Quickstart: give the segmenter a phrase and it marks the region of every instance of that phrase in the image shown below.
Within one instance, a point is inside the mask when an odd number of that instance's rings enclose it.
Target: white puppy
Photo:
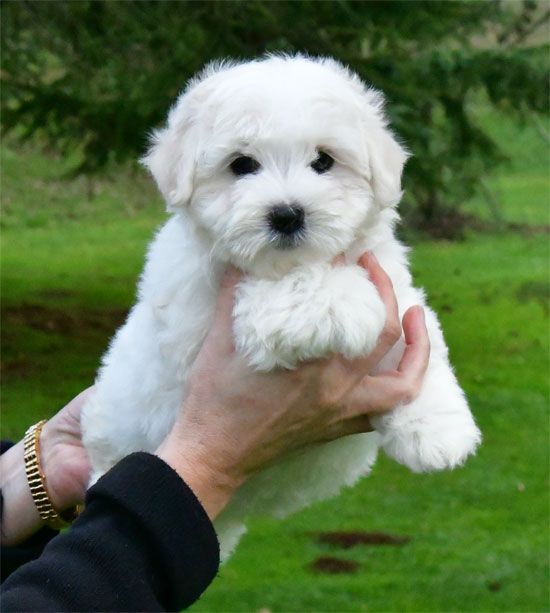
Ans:
[[[370,353],[385,323],[385,309],[365,271],[355,264],[360,253],[371,250],[392,279],[401,314],[413,304],[425,304],[423,291],[413,288],[404,246],[395,239],[396,208],[401,196],[400,178],[407,155],[387,127],[381,94],[365,86],[357,76],[333,60],[299,57],[271,57],[243,64],[213,64],[191,82],[169,113],[166,127],[156,132],[148,155],[143,160],[154,177],[172,215],[153,241],[139,287],[139,299],[106,353],[97,381],[97,392],[82,414],[84,439],[93,467],[95,479],[128,453],[138,450],[154,451],[171,428],[184,397],[188,374],[212,321],[220,276],[228,262],[247,272],[237,291],[234,315],[235,346],[256,369],[292,368],[301,360],[338,352],[352,358]],[[248,515],[257,514],[282,516],[335,493],[368,472],[378,448],[415,471],[451,468],[462,463],[480,442],[480,435],[447,358],[448,352],[435,313],[425,308],[432,349],[429,367],[420,396],[408,405],[372,420],[378,432],[351,436],[292,456],[253,477],[242,487],[216,523],[224,557],[234,548]],[[403,352],[403,341],[390,352],[382,366],[395,368]],[[333,268],[331,260],[344,252],[348,265]]]

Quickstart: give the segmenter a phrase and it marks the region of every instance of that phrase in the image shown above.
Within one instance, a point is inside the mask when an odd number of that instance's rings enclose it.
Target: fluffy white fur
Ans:
[[[97,381],[97,392],[83,413],[84,440],[97,478],[123,456],[137,450],[153,451],[170,429],[183,400],[189,371],[212,320],[220,276],[229,261],[247,273],[237,292],[234,319],[235,346],[256,369],[292,368],[301,360],[337,352],[353,358],[370,352],[386,320],[383,304],[365,272],[355,264],[358,255],[370,249],[393,280],[401,314],[413,304],[425,304],[423,291],[413,288],[404,246],[396,240],[393,229],[398,217],[395,208],[401,197],[400,177],[407,155],[387,127],[381,94],[365,86],[357,76],[333,60],[298,57],[269,57],[255,62],[213,64],[191,82],[170,111],[166,127],[156,132],[148,155],[143,160],[157,182],[172,215],[153,241],[139,286],[139,299],[106,353]],[[419,398],[374,420],[377,433],[355,435],[290,456],[246,482],[216,523],[224,557],[234,548],[248,516],[258,514],[284,515],[332,495],[368,472],[379,448],[416,472],[450,468],[461,464],[477,447],[481,437],[448,360],[448,353],[436,315],[426,307],[427,323],[432,346],[429,369]],[[302,241],[292,249],[280,249],[266,221],[269,208],[282,203],[298,203],[305,209],[305,230]],[[254,157],[261,165],[259,172],[236,178],[227,167],[238,153]],[[310,166],[321,149],[337,160],[329,172],[317,175]],[[396,367],[403,350],[402,341],[386,358],[383,367]],[[345,252],[346,266],[331,267],[331,259]]]

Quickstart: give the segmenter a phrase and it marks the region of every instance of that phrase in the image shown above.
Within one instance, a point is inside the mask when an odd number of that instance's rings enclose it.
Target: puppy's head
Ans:
[[[261,274],[282,273],[295,265],[310,261],[328,260],[348,248],[380,210],[397,205],[401,196],[400,177],[407,155],[388,129],[383,113],[382,95],[364,86],[358,77],[333,60],[299,57],[272,57],[248,63],[212,65],[191,82],[169,113],[166,127],[154,133],[152,145],[143,161],[155,178],[170,211],[187,213],[209,235],[216,256],[243,269]]]

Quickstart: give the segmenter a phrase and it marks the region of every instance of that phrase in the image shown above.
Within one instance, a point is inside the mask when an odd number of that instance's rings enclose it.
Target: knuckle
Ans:
[[[414,381],[406,381],[403,385],[400,391],[400,398],[401,404],[407,405],[413,402],[418,396],[420,392],[420,386],[418,382]]]
[[[386,324],[382,332],[381,337],[383,342],[388,345],[392,346],[397,343],[401,336],[401,328],[398,323],[389,320]]]

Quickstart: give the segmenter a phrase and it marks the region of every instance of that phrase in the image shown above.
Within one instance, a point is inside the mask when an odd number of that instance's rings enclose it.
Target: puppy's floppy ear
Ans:
[[[140,161],[152,174],[167,204],[167,211],[174,212],[188,204],[193,194],[195,173],[199,156],[201,152],[200,139],[199,118],[204,112],[208,98],[215,84],[212,78],[236,65],[236,62],[223,60],[211,62],[199,74],[189,81],[187,86],[169,112],[168,119],[165,127],[153,132],[149,151]]]
[[[411,154],[398,142],[388,126],[384,111],[384,98],[382,93],[361,83],[361,102],[364,136],[368,158],[368,174],[373,192],[375,202],[381,209],[396,206],[402,197],[401,183],[401,177],[405,163]],[[355,83],[360,82],[358,78]]]
[[[397,205],[402,197],[401,182],[402,171],[409,154],[397,141],[391,131],[385,125],[368,129],[370,133],[367,137],[367,145],[369,153],[369,161],[371,182],[375,203],[381,208],[393,207]]]
[[[174,212],[188,204],[193,192],[193,180],[196,166],[197,154],[196,139],[193,139],[194,123],[191,119],[186,98],[190,94],[184,94],[170,111],[166,127],[153,132],[149,151],[140,161],[152,174],[166,202],[168,212]]]

